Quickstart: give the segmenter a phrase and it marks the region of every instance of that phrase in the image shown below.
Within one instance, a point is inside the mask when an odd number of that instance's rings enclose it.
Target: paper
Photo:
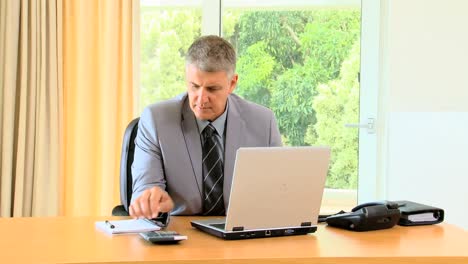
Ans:
[[[110,234],[138,233],[158,230],[162,229],[154,223],[149,220],[145,219],[130,219],[128,220],[119,220],[99,221],[95,223],[96,227]]]
[[[434,213],[432,212],[427,212],[429,213],[424,213],[408,215],[408,220],[409,220],[413,222],[422,222],[437,221],[438,219],[434,217]]]

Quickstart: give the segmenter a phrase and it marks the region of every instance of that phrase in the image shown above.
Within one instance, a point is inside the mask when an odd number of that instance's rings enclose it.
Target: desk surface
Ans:
[[[320,225],[316,233],[310,235],[231,241],[225,241],[198,231],[190,226],[190,221],[195,217],[173,217],[169,229],[178,231],[182,234],[188,235],[188,239],[177,245],[153,245],[144,241],[137,235],[108,235],[95,228],[95,221],[103,218],[77,218],[58,217],[54,218],[20,218],[0,219],[0,263],[7,263],[123,263],[151,262],[158,263],[277,263],[433,263],[468,263],[468,232],[460,228],[448,224],[414,227],[403,227],[397,226],[391,229],[368,232],[353,232]]]

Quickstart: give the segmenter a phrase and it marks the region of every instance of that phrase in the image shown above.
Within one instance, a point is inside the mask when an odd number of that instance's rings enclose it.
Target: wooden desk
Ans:
[[[360,233],[342,230],[320,225],[317,232],[310,235],[234,241],[224,241],[191,228],[189,221],[194,217],[173,217],[170,228],[188,236],[188,240],[182,242],[178,245],[153,245],[145,242],[137,235],[119,235],[111,236],[95,229],[95,221],[104,219],[90,218],[58,218],[26,218],[0,219],[0,263],[9,263],[151,263],[301,263],[461,263],[468,264],[468,232],[462,229],[448,224],[416,227],[403,227],[397,226],[392,229]]]

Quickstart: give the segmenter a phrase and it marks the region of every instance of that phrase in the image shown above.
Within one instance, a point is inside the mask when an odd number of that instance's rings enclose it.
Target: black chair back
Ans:
[[[134,142],[137,134],[139,118],[136,118],[129,123],[124,133],[121,155],[120,166],[120,195],[121,205],[114,207],[112,211],[112,215],[117,216],[128,216],[128,210],[131,200],[133,190],[132,189],[132,175],[131,168],[134,158],[135,143]]]

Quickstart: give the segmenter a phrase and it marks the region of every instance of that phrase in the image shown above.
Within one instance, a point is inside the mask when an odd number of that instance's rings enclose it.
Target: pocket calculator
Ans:
[[[182,240],[186,240],[187,236],[180,235],[179,233],[175,231],[159,230],[157,231],[153,231],[149,232],[139,233],[141,237],[146,240],[153,243],[176,243]]]

